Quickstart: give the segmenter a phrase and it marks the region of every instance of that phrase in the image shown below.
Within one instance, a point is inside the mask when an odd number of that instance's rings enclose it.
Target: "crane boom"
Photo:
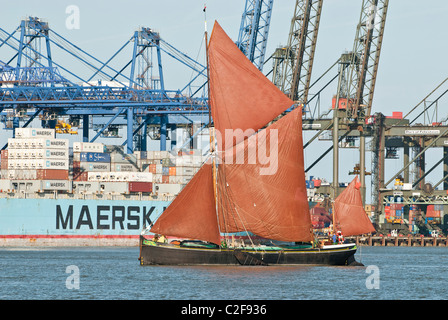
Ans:
[[[236,44],[245,55],[256,65],[259,70],[262,70],[264,63],[266,47],[270,23],[273,4],[273,0],[246,0],[245,8],[242,15],[241,25],[240,27],[238,39]]]
[[[296,0],[294,14],[291,23],[287,46],[278,48],[274,54],[273,82],[278,87],[293,100],[300,100],[303,104],[307,102],[316,45],[323,0]]]

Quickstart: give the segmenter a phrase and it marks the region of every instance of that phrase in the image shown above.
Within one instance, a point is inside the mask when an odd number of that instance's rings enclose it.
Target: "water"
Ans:
[[[329,300],[337,299],[356,300],[400,299],[405,300],[443,300],[448,298],[448,267],[448,247],[360,247],[356,256],[366,267],[289,266],[247,267],[231,266],[206,267],[198,266],[192,267],[140,266],[138,259],[138,248],[72,247],[68,248],[0,248],[0,299],[39,300],[67,299],[74,300],[86,299],[141,300],[145,299],[172,300]],[[73,280],[76,275],[68,266],[75,266],[79,272],[79,289]]]

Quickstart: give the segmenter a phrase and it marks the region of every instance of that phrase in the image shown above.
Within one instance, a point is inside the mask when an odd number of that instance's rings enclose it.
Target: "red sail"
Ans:
[[[375,232],[375,230],[363,207],[360,189],[360,183],[357,176],[356,176],[346,189],[337,197],[334,203],[334,208],[336,229],[342,231],[343,236],[349,236],[358,235]]]
[[[157,220],[153,227],[151,228],[151,232],[171,236],[208,241],[213,243],[220,244],[220,235],[217,220],[214,197],[212,173],[212,166],[209,164],[204,164],[192,179]]]
[[[224,146],[226,129],[239,130],[244,133],[248,130],[255,132],[264,127],[271,121],[295,103],[285,95],[251,63],[228,36],[217,22],[215,22],[209,45],[209,50],[210,90],[209,94],[211,110],[215,128],[223,138],[221,144],[218,136],[218,147],[220,151],[227,149],[240,142],[246,137],[239,133],[232,144]]]
[[[218,197],[218,207],[221,232],[229,232],[250,231],[259,236],[282,241],[312,241],[311,221],[306,191],[303,155],[301,108],[297,108],[264,130],[237,145],[233,149],[233,160],[237,159],[243,153],[244,161],[229,164],[229,156],[219,167],[218,176],[219,180]],[[254,146],[258,149],[254,152]]]

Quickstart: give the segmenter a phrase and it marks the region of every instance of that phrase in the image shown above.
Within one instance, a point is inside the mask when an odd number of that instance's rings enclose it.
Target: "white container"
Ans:
[[[47,138],[54,139],[55,137],[55,129],[32,128],[31,128],[16,128],[15,131],[15,137],[20,138]]]
[[[109,163],[93,162],[80,162],[80,167],[83,171],[102,172],[110,172],[111,170],[110,164]]]
[[[72,191],[71,180],[42,180],[42,189],[45,190],[52,190],[57,191],[55,190],[64,191]]]
[[[67,139],[29,139],[30,143],[28,148],[39,149],[49,148],[52,149],[61,149],[68,150],[69,148],[69,140]]]
[[[68,170],[69,168],[69,160],[57,159],[36,159],[35,161],[31,161],[36,163],[36,169],[53,169]]]
[[[98,192],[99,188],[99,182],[89,181],[74,181],[73,184],[73,189],[76,193],[85,194],[89,194]]]
[[[153,174],[149,172],[129,172],[129,181],[138,182],[152,182],[153,180]]]
[[[104,145],[101,143],[97,143],[79,142],[74,142],[73,145],[73,151],[76,152],[101,152],[101,154],[104,150]]]
[[[32,141],[36,139],[30,139],[24,138],[26,139],[19,139],[22,141],[18,142],[20,141],[17,142],[19,146],[23,149],[31,149],[32,147]]]
[[[61,159],[68,160],[69,156],[69,151],[64,149],[35,149],[33,153],[34,153],[36,159]]]
[[[11,189],[11,181],[8,179],[2,178],[0,181],[0,192],[4,192],[7,191]]]
[[[127,193],[128,189],[128,182],[101,182],[99,185],[99,191],[105,193],[113,193],[118,194]]]
[[[193,176],[196,172],[195,168],[194,167],[190,167],[180,166],[178,167],[176,167],[176,175],[181,176]]]
[[[97,182],[102,180],[102,172],[88,172],[88,181]]]
[[[181,184],[154,184],[153,188],[153,192],[155,193],[162,194],[177,195],[182,189],[183,188]]]
[[[9,138],[8,139],[8,148],[9,150],[14,149],[21,148],[21,139]]]
[[[152,160],[156,159],[154,157],[154,151],[147,151],[147,158],[148,160]]]

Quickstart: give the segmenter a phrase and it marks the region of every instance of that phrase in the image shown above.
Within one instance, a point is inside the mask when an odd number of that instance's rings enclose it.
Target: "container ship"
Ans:
[[[131,154],[126,154],[122,147],[97,143],[75,142],[71,145],[68,139],[56,139],[55,129],[16,128],[15,137],[8,139],[8,149],[1,152],[0,206],[0,242],[2,246],[15,246],[34,245],[38,246],[103,245],[138,245],[138,238],[142,230],[151,225],[194,175],[205,160],[200,150],[186,149],[169,151],[137,151]]]

